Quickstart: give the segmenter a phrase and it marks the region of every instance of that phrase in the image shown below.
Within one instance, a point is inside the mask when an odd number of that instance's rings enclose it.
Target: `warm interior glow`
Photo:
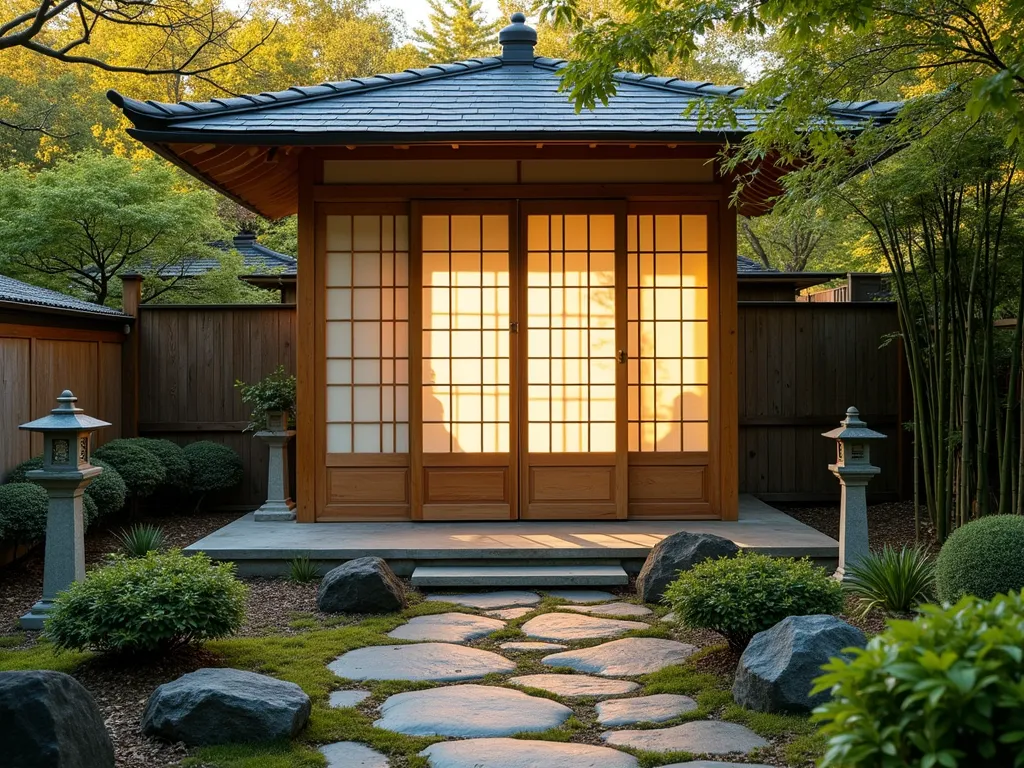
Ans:
[[[423,444],[425,453],[458,453],[509,452],[510,355],[509,342],[510,306],[508,215],[427,215],[422,218],[423,248]]]
[[[332,215],[326,219],[326,310],[327,451],[333,453],[403,453],[409,450],[408,401],[408,219],[404,216],[362,216]]]
[[[628,283],[628,447],[630,451],[699,452],[708,451],[708,323],[707,222],[705,216],[653,215],[628,216]]]
[[[605,452],[615,451],[615,378],[614,215],[576,215],[558,216],[532,215],[528,217],[528,244],[526,331],[528,335],[527,392],[527,450],[532,453]]]

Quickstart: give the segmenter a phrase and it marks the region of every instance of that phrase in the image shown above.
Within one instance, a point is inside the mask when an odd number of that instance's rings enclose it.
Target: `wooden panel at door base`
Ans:
[[[634,519],[718,519],[710,501],[708,466],[683,466],[666,464],[630,466],[628,471],[629,485],[629,518]]]
[[[509,475],[509,466],[488,467],[426,466],[423,472],[424,501],[423,506],[423,520],[506,520],[512,518],[511,491],[512,487]]]
[[[557,463],[559,454],[542,456],[543,465],[529,467],[528,484],[528,502],[520,512],[523,519],[613,519],[617,518],[616,505],[616,476],[614,464],[602,466],[561,465]]]
[[[317,521],[342,521],[406,520],[411,518],[409,499],[409,468],[400,466],[356,466],[352,467],[327,467],[327,502],[323,510],[318,511]],[[389,456],[379,458],[382,462],[396,458]]]

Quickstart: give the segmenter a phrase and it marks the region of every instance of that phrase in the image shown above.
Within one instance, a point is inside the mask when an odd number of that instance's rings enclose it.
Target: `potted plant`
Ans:
[[[288,374],[283,365],[279,365],[271,374],[253,384],[248,384],[239,380],[235,382],[235,387],[239,390],[242,401],[252,407],[250,422],[244,431],[264,430],[272,432],[282,432],[288,429],[290,417],[294,415],[296,392],[296,380],[294,375]]]

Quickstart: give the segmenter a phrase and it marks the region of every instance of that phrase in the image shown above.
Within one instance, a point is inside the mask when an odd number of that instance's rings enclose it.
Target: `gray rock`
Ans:
[[[311,710],[310,699],[298,685],[263,675],[235,669],[205,668],[182,676],[157,688],[150,698],[142,716],[142,729],[145,734],[192,745],[208,745],[241,742],[261,742],[294,737],[306,724]]]
[[[427,758],[430,768],[556,768],[635,768],[638,764],[635,757],[612,749],[584,744],[502,738],[488,738],[436,743],[427,748],[419,754]]]
[[[675,763],[662,767],[665,768],[771,768],[773,767],[765,764],[739,763],[700,760],[681,763]]]
[[[645,603],[654,603],[660,601],[668,585],[676,579],[680,571],[686,571],[705,559],[733,556],[740,550],[732,541],[712,534],[697,534],[681,531],[665,538],[652,548],[636,581],[637,593]]]
[[[564,590],[550,590],[546,591],[547,596],[568,602],[578,604],[588,604],[605,602],[614,600],[616,596],[609,592],[597,590],[569,589]]]
[[[569,611],[600,616],[648,616],[654,612],[647,607],[625,602],[614,602],[609,604],[597,605],[578,605],[562,606],[560,610]]]
[[[657,694],[653,695],[624,699],[616,699],[599,702],[596,706],[599,724],[611,727],[629,725],[641,722],[651,722],[656,723],[670,720],[684,713],[694,711],[698,704],[690,697],[672,694]]]
[[[655,638],[626,638],[587,648],[558,653],[543,657],[542,664],[554,667],[568,667],[578,671],[607,677],[630,676],[648,674],[672,665],[681,663],[698,650],[695,646],[674,641]]]
[[[354,707],[363,701],[371,695],[369,691],[355,690],[332,691],[329,696],[329,706],[332,708],[339,708]]]
[[[328,613],[385,613],[399,610],[407,606],[404,586],[383,559],[376,557],[364,557],[349,561],[329,571],[318,586],[317,601],[319,610]]]
[[[528,637],[553,641],[592,639],[618,636],[632,630],[646,629],[649,625],[641,622],[601,618],[582,615],[556,612],[556,613],[543,614],[527,621],[521,628]]]
[[[675,611],[670,611],[661,617],[659,621],[673,625],[678,623],[678,618]]]
[[[505,622],[496,619],[464,613],[446,613],[440,614],[417,616],[387,634],[391,638],[415,641],[465,642],[486,636],[505,627]]]
[[[569,698],[586,696],[600,698],[624,695],[639,689],[639,684],[630,681],[612,680],[578,674],[536,674],[511,678],[508,682],[513,685],[544,690],[557,695]]]
[[[518,642],[512,641],[499,644],[501,649],[505,650],[526,652],[541,651],[556,651],[566,649],[568,646],[556,643],[528,641],[522,641]]]
[[[506,620],[510,620],[519,618],[535,610],[531,607],[514,607],[508,608],[486,611],[486,615]]]
[[[677,726],[662,729],[609,731],[602,734],[602,739],[609,744],[654,752],[666,752],[683,751],[698,755],[705,754],[716,755],[734,753],[746,754],[755,749],[766,747],[769,743],[745,726],[729,722],[708,720],[687,722]]]
[[[755,635],[741,656],[733,686],[733,697],[740,706],[763,712],[807,712],[830,699],[830,693],[826,691],[810,697],[813,682],[821,673],[821,666],[849,647],[865,647],[866,639],[862,631],[831,615],[790,616],[770,629]]]
[[[113,768],[115,762],[113,746],[102,716],[91,694],[74,678],[57,671],[33,671],[0,672],[0,745],[4,767],[13,768]]]
[[[514,663],[497,654],[479,649],[444,643],[423,643],[407,645],[372,646],[349,651],[328,665],[329,670],[340,677],[355,680],[400,680],[446,682],[479,679],[491,673],[510,673],[516,668]]]
[[[322,746],[319,751],[324,755],[327,761],[327,768],[388,768],[388,757],[365,745],[355,742],[339,742]]]
[[[442,594],[429,595],[426,599],[430,601],[448,602],[482,610],[486,610],[518,606],[534,606],[540,602],[540,596],[533,592],[514,590],[446,595]]]
[[[466,684],[397,694],[388,698],[381,706],[382,718],[374,722],[374,727],[414,736],[437,736],[471,738],[507,736],[524,732],[538,732],[559,726],[573,714],[570,708],[549,699],[530,696],[520,691],[500,687]]]

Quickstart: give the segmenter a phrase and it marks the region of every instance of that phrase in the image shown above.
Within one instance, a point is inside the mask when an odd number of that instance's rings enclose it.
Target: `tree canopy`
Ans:
[[[483,11],[482,3],[477,0],[428,0],[431,11],[429,17],[429,26],[420,25],[413,31],[417,41],[430,61],[441,63],[463,60],[475,57],[496,55],[497,51],[497,34],[502,25],[499,21],[488,21]]]

